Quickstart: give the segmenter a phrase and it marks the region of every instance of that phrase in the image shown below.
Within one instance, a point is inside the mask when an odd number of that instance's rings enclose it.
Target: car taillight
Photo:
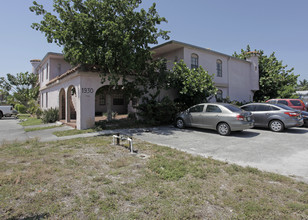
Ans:
[[[297,117],[299,114],[295,112],[284,112],[284,114],[286,114],[290,116],[291,117]]]
[[[236,116],[237,120],[239,120],[243,121],[244,120],[244,116],[242,115],[238,115]]]

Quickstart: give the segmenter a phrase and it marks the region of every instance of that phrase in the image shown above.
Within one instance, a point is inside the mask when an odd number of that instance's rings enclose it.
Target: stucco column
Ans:
[[[71,95],[67,93],[69,93],[70,92],[68,88],[66,91],[66,101],[65,99],[66,103],[65,108],[66,108],[66,112],[65,121],[66,123],[70,122],[70,105]]]
[[[107,113],[107,117],[109,119],[107,120],[112,119],[112,99],[110,94],[106,94],[106,101]]]

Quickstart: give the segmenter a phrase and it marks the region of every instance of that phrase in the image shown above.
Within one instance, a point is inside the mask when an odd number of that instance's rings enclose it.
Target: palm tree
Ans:
[[[308,90],[308,80],[304,79],[305,80],[300,81],[298,85],[298,90],[303,91],[304,90]]]

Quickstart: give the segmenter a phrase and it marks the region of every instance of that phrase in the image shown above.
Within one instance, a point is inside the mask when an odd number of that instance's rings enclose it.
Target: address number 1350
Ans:
[[[82,93],[93,93],[94,91],[94,89],[92,88],[82,88],[81,91],[82,89]]]

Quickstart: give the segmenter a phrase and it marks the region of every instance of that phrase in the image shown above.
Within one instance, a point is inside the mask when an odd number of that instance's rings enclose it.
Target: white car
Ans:
[[[15,110],[14,110],[12,106],[6,106],[2,105],[1,107],[0,105],[0,120],[3,116],[10,117],[13,115],[17,115],[19,113]]]

